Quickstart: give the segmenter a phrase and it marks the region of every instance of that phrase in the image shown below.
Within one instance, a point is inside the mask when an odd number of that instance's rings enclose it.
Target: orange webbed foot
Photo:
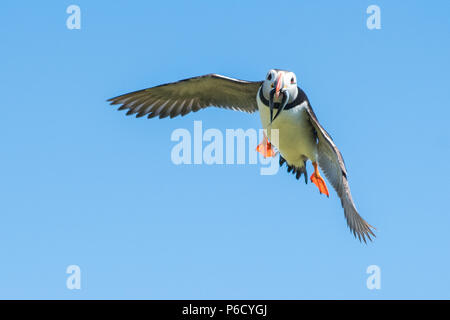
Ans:
[[[265,134],[262,142],[257,146],[256,151],[262,154],[265,158],[270,157],[274,157],[278,154],[277,153],[272,146],[272,145],[268,140]]]
[[[318,187],[320,194],[325,194],[328,198],[329,196],[329,192],[327,188],[326,184],[324,180],[320,175],[318,170],[317,163],[315,162],[313,162],[314,169],[314,173],[311,175],[310,179],[312,183],[313,183]]]

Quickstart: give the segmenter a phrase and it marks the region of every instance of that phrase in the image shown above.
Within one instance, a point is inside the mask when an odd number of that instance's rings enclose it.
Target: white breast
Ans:
[[[306,101],[295,107],[287,110],[283,110],[275,120],[270,125],[270,109],[262,103],[258,93],[257,98],[257,103],[263,128],[267,130],[267,135],[271,143],[275,145],[287,162],[298,167],[302,167],[305,157],[312,161],[316,161],[316,141],[313,130],[306,113],[303,109],[306,107]],[[270,129],[278,129],[279,137],[278,144],[274,136],[272,140],[272,134]],[[277,109],[274,109],[273,114],[276,115]]]

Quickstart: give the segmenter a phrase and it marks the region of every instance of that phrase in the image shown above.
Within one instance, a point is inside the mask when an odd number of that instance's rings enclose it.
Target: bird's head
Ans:
[[[261,89],[264,96],[269,102],[270,111],[271,115],[271,122],[275,120],[288,103],[290,103],[296,99],[298,93],[297,80],[296,75],[292,72],[284,70],[275,69],[271,69],[267,74]],[[278,109],[276,116],[272,118],[274,106]]]

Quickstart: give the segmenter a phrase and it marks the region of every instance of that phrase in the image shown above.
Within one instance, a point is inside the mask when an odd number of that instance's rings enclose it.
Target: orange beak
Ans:
[[[283,84],[283,72],[279,72],[278,76],[276,80],[275,93],[276,98],[278,98]]]

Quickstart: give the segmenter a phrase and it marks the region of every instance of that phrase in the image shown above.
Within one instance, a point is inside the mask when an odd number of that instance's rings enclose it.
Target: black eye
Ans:
[[[291,84],[294,84],[295,82],[295,80],[293,76],[291,79]]]
[[[268,81],[272,80],[272,75],[270,72],[267,77],[267,80],[270,80]]]

